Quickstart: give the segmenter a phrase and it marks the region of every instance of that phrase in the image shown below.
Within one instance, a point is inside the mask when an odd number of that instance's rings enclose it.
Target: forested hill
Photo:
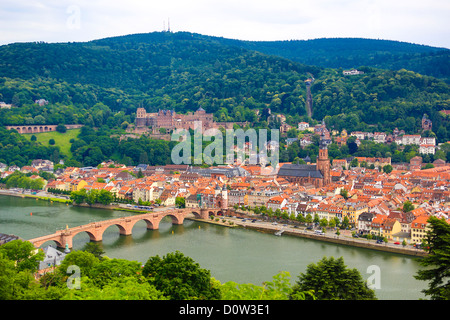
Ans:
[[[307,79],[309,73],[320,75],[320,68],[302,65],[283,58],[269,56],[256,52],[236,47],[213,43],[186,33],[157,33],[111,38],[82,43],[18,43],[0,47],[0,77],[29,80],[31,87],[36,79],[55,80],[61,83],[89,85],[104,89],[111,89],[109,95],[115,94],[123,103],[112,107],[134,109],[138,103],[149,110],[174,109],[178,112],[195,111],[200,104],[214,113],[222,106],[243,104],[243,99],[253,97],[251,101],[264,102],[268,99],[267,94],[272,95],[288,82],[293,87]],[[18,97],[21,104],[31,101],[37,95],[32,88]],[[5,100],[12,100],[11,95],[18,92],[6,90],[1,91]],[[63,101],[58,102],[70,103],[75,95],[71,94]],[[83,102],[81,97],[75,96],[76,102]],[[302,94],[298,90],[295,94],[297,99]],[[56,103],[55,98],[48,100]],[[301,106],[299,101],[295,106]]]
[[[256,88],[263,84],[258,74],[266,78],[269,67],[274,79],[284,72],[305,74],[309,72],[318,74],[320,68],[301,65],[279,57],[270,57],[260,53],[232,46],[215,43],[189,33],[175,33],[159,32],[146,34],[109,38],[89,42],[71,43],[18,43],[0,47],[0,75],[11,78],[31,79],[36,77],[57,79],[71,83],[92,84],[104,87],[139,90],[145,92],[170,87],[174,91],[180,86],[189,85],[196,81],[213,80],[217,75],[234,78],[233,73],[245,70],[256,77],[247,85]],[[213,94],[227,95],[227,85]],[[233,95],[240,95],[235,89],[229,88]]]
[[[220,43],[236,45],[240,47],[283,57],[308,65],[314,65],[329,68],[356,68],[360,66],[366,66],[384,69],[394,70],[407,69],[425,75],[433,76],[442,79],[450,83],[450,50],[446,48],[440,48],[397,41],[355,38],[326,38],[307,40],[275,41],[241,41],[217,38]]]
[[[45,118],[46,123],[83,123],[98,126],[115,122],[110,119],[120,111],[132,118],[137,107],[141,106],[150,111],[161,109],[171,109],[182,113],[195,110],[200,106],[221,121],[256,121],[256,111],[269,107],[274,113],[284,113],[293,125],[305,115],[305,80],[312,75],[315,79],[311,89],[314,101],[313,118],[320,121],[324,118],[337,129],[358,130],[391,130],[396,127],[412,133],[420,129],[420,120],[424,113],[429,114],[440,142],[450,138],[447,132],[448,120],[438,112],[449,108],[450,88],[443,80],[402,69],[398,70],[384,70],[366,66],[360,68],[365,74],[351,77],[343,76],[342,70],[302,64],[289,59],[244,48],[243,42],[183,32],[156,32],[116,37],[80,43],[17,43],[0,47],[0,99],[19,107],[0,111],[0,125],[32,124],[38,115]],[[389,49],[386,42],[379,42],[384,51],[405,52],[412,49]],[[43,98],[50,102],[49,106],[37,107],[34,100]],[[429,48],[418,46],[412,54],[426,53]],[[413,44],[409,46],[395,44],[400,47],[414,48]]]
[[[177,39],[191,40],[196,39],[213,43],[243,48],[286,58],[303,64],[328,68],[356,68],[360,66],[365,66],[391,70],[397,70],[404,69],[450,81],[450,49],[390,40],[355,38],[324,38],[308,40],[273,41],[246,41],[181,32],[176,34]],[[163,41],[167,40],[163,33],[151,33],[109,38],[99,41],[110,43],[114,41],[125,42],[132,42]]]

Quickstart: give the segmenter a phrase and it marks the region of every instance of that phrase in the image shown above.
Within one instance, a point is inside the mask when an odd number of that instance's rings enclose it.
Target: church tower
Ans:
[[[319,154],[316,162],[317,170],[318,170],[322,173],[323,177],[323,184],[321,185],[325,186],[331,183],[330,164],[330,162],[328,156],[328,151],[326,142],[324,138],[324,134],[322,131],[322,136],[319,145]]]

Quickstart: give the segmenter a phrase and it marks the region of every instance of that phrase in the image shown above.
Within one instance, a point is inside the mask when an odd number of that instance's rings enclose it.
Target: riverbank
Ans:
[[[97,204],[90,205],[86,203],[79,204],[73,203],[73,201],[69,199],[65,196],[59,196],[48,193],[44,191],[40,191],[35,195],[28,192],[24,192],[16,191],[8,189],[0,189],[0,195],[11,196],[23,198],[29,198],[51,202],[55,202],[62,203],[69,205],[91,208],[121,211],[129,212],[139,214],[146,213],[149,211],[129,208],[124,205],[116,204],[105,205],[96,203]]]
[[[340,236],[328,234],[323,235],[321,234],[317,234],[313,231],[306,230],[306,228],[300,228],[288,225],[281,226],[278,224],[273,224],[269,222],[257,221],[253,222],[248,219],[230,218],[226,218],[232,220],[236,225],[243,228],[255,230],[261,232],[276,234],[280,236],[286,235],[300,237],[327,242],[343,245],[369,249],[406,255],[410,256],[423,257],[428,255],[428,253],[422,250],[413,248],[403,247],[402,245],[386,244],[377,244],[374,240],[370,240],[358,238],[354,238],[349,235],[340,235]]]
[[[55,202],[67,204],[71,204],[73,202],[69,199],[66,199],[52,196],[44,195],[36,195],[29,193],[25,193],[14,191],[12,191],[8,189],[0,189],[0,195],[11,196],[23,198],[29,198],[51,202]]]
[[[191,220],[204,223],[212,224],[220,226],[232,228],[238,227],[240,226],[234,223],[235,222],[229,223],[232,221],[225,219],[227,218],[223,219],[200,219],[192,217],[186,217],[185,219]]]
[[[88,208],[102,209],[109,210],[122,211],[134,213],[139,214],[148,213],[149,211],[144,210],[140,210],[132,208],[123,207],[118,204],[113,204],[105,205],[96,203],[91,205],[86,203],[78,204],[74,203],[71,205],[76,206]]]

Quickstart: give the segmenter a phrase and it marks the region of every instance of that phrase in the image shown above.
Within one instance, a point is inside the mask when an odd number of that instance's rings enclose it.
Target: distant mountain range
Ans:
[[[231,39],[184,32],[180,32],[172,35],[179,40],[194,39],[252,50],[271,55],[279,56],[306,65],[310,65],[328,68],[357,68],[361,66],[365,66],[391,70],[407,69],[418,73],[443,79],[450,84],[450,49],[397,41],[359,38],[323,38],[308,40],[268,41],[248,41]],[[146,34],[138,34],[108,38],[99,41],[115,41],[135,42],[160,41],[165,38],[156,32]]]

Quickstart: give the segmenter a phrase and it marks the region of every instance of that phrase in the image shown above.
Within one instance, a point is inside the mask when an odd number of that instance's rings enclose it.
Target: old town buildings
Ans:
[[[67,168],[53,180],[49,181],[46,188],[73,191],[83,189],[106,189],[122,202],[151,204],[155,203],[166,206],[174,206],[177,197],[184,198],[186,207],[246,208],[265,207],[273,216],[285,219],[316,218],[320,221],[347,221],[354,231],[361,234],[370,234],[396,241],[421,242],[426,232],[428,217],[432,215],[448,220],[450,216],[450,166],[446,165],[424,170],[394,170],[388,174],[377,169],[357,168],[346,170],[338,167],[328,169],[331,179],[325,184],[301,184],[288,179],[279,173],[286,164],[282,163],[273,175],[260,175],[261,169],[257,165],[234,168],[223,168],[214,174],[200,174],[188,166],[174,170],[168,166],[153,168],[139,178],[137,167],[128,167],[117,164],[113,167],[109,165],[96,168]],[[405,203],[409,203],[413,206],[404,211]]]

